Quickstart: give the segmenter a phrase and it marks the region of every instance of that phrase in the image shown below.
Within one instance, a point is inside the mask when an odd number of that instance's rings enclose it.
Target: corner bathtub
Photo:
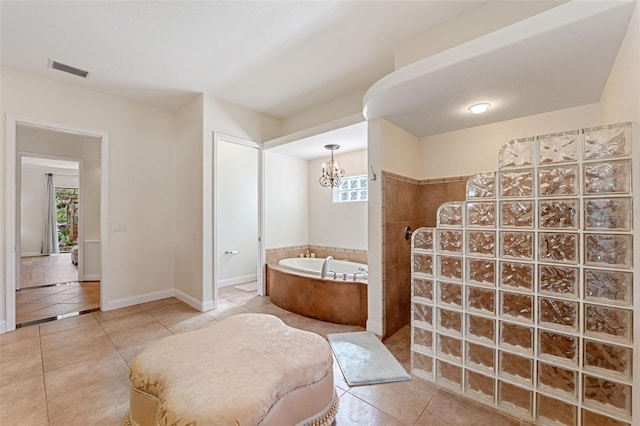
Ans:
[[[272,303],[288,311],[319,320],[348,325],[366,326],[367,314],[367,280],[358,269],[367,265],[341,260],[332,260],[328,269],[337,273],[338,279],[321,277],[321,269],[325,258],[291,258],[282,260],[277,264],[267,265],[267,293],[270,297]],[[355,282],[353,275],[358,272]],[[343,274],[347,276],[346,281]]]

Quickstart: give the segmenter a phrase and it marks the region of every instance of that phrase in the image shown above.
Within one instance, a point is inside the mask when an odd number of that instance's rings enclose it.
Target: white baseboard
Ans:
[[[249,275],[241,276],[218,281],[218,288],[232,286],[252,282],[257,280],[257,274],[251,274]]]
[[[82,280],[83,281],[101,281],[101,275],[99,274],[85,274]]]
[[[201,312],[205,312],[209,311],[213,309],[213,301],[202,302],[195,298],[180,290],[174,289],[174,297],[182,301],[197,310]]]
[[[1,322],[0,320],[0,334],[6,333],[6,321],[2,320]]]
[[[26,253],[21,253],[20,257],[34,257],[47,256],[39,252],[24,252]]]
[[[105,303],[103,310],[106,311],[117,309],[134,305],[149,302],[166,298],[173,297],[175,292],[174,289],[168,289],[166,290],[158,291],[130,297],[122,298],[110,301]]]
[[[382,322],[377,321],[373,321],[369,318],[366,323],[366,331],[370,331],[379,336],[383,336],[383,329]]]

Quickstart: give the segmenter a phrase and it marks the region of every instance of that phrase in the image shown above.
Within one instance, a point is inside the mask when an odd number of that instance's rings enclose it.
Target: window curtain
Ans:
[[[46,174],[47,178],[45,192],[45,198],[44,221],[42,246],[41,250],[42,254],[59,254],[58,237],[55,200],[55,192],[53,184],[53,177],[51,173]]]

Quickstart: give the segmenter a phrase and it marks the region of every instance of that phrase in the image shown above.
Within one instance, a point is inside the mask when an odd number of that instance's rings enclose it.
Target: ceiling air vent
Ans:
[[[89,72],[61,63],[56,61],[50,60],[50,66],[51,68],[85,78],[88,76]]]

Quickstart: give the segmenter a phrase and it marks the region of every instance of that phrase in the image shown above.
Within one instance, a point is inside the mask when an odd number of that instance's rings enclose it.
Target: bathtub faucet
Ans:
[[[368,275],[368,268],[364,266],[362,266],[358,268],[358,271],[363,272],[363,273]]]
[[[321,275],[322,278],[327,278],[328,276],[328,274],[329,262],[334,259],[333,258],[332,256],[327,256],[322,266]]]

